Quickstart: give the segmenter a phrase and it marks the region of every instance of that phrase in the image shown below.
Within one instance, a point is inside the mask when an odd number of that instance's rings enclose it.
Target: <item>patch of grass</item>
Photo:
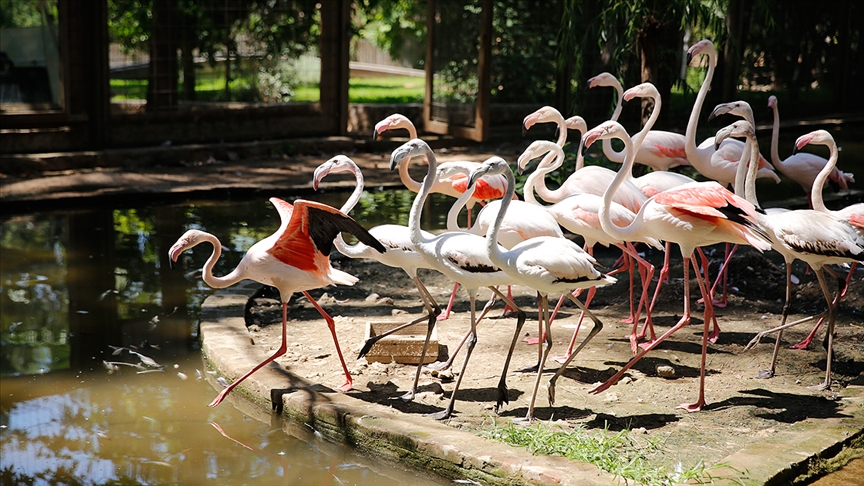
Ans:
[[[387,77],[353,78],[349,79],[349,99],[351,103],[423,103],[425,90],[425,78],[402,76],[389,76]]]
[[[509,423],[505,426],[494,423],[492,427],[482,432],[483,436],[514,446],[525,447],[534,455],[557,455],[576,460],[593,464],[605,471],[640,484],[653,485],[665,485],[680,484],[688,481],[709,482],[716,478],[710,474],[711,470],[729,466],[725,464],[708,467],[701,461],[694,465],[686,466],[679,463],[674,465],[658,465],[651,462],[648,457],[660,451],[661,447],[658,440],[637,441],[627,429],[614,434],[606,430],[591,432],[581,425],[569,431],[560,426],[544,422],[538,422],[533,424],[524,426]],[[723,478],[727,480],[733,480],[743,485],[742,478]],[[740,476],[740,471],[733,471]]]

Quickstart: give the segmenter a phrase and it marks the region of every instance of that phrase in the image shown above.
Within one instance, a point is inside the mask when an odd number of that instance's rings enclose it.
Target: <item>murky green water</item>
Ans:
[[[0,390],[0,483],[191,484],[213,481],[217,484],[416,484],[418,473],[359,454],[316,437],[315,431],[303,426],[290,426],[251,407],[244,413],[228,402],[212,410],[206,406],[218,392],[200,376],[205,371],[198,346],[197,321],[201,303],[212,291],[200,279],[199,272],[168,271],[167,249],[187,228],[196,227],[217,234],[226,247],[215,273],[225,273],[236,265],[249,245],[273,232],[280,225],[275,209],[264,199],[248,202],[209,202],[129,208],[97,208],[5,216],[0,227]],[[401,211],[414,197],[404,190],[370,194],[355,214],[367,224],[408,221]],[[190,268],[200,268],[210,252],[192,252]],[[313,197],[338,207],[346,194]],[[423,224],[440,225],[438,217]],[[160,366],[141,364],[149,359]]]

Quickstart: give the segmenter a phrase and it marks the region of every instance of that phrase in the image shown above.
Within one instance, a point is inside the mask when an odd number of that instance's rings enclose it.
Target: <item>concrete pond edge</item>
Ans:
[[[471,480],[486,484],[532,484],[591,485],[625,484],[626,480],[603,471],[593,465],[553,456],[533,456],[527,449],[514,447],[483,438],[472,432],[454,428],[425,417],[408,415],[378,404],[367,402],[318,384],[309,382],[274,363],[270,363],[245,380],[229,398],[240,394],[266,411],[271,410],[271,396],[282,399],[283,415],[292,421],[310,427],[328,439],[350,445],[362,453],[403,464],[453,480]],[[850,447],[861,448],[864,443],[864,395],[858,393],[838,398],[845,403],[843,417],[801,421],[790,430],[759,440],[719,462],[729,466],[710,471],[721,484],[741,479],[747,484],[790,484],[822,463],[829,462]],[[221,376],[231,382],[265,359],[265,354],[255,346],[246,328],[245,311],[251,297],[261,285],[247,281],[227,289],[220,290],[203,301],[200,319],[200,338],[206,362]]]

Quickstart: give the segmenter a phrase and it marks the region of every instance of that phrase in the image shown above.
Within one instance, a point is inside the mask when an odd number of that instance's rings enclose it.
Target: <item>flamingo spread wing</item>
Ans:
[[[360,241],[382,253],[386,251],[385,247],[358,223],[348,216],[334,208],[317,202],[298,200],[292,205],[278,198],[270,199],[283,219],[278,238],[267,252],[282,262],[303,270],[314,271],[320,268],[321,258],[329,255],[335,237],[341,232],[348,232],[357,237]]]

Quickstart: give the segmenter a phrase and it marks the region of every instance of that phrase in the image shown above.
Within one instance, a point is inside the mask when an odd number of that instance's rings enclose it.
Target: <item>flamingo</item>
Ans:
[[[391,154],[390,168],[394,171],[401,162],[410,157],[425,155],[428,161],[427,175],[414,200],[409,215],[409,226],[411,233],[411,240],[417,250],[429,264],[446,276],[459,283],[464,287],[469,296],[471,333],[468,343],[467,353],[460,373],[445,409],[430,415],[433,419],[440,420],[448,418],[452,415],[458,390],[477,340],[476,325],[476,298],[479,287],[487,287],[517,311],[516,331],[497,387],[498,393],[496,409],[504,403],[509,403],[506,376],[516,339],[525,319],[525,313],[504,295],[497,290],[496,286],[517,283],[490,260],[485,250],[485,238],[462,231],[448,232],[429,238],[424,236],[420,229],[420,212],[436,180],[437,166],[436,158],[429,145],[419,139],[412,139],[396,149]],[[429,334],[427,334],[420,360],[421,367],[428,346]]]
[[[814,188],[815,179],[820,171],[828,162],[825,158],[806,152],[797,152],[782,161],[779,156],[778,146],[779,132],[779,113],[776,96],[771,95],[768,100],[768,105],[773,111],[773,121],[771,145],[771,160],[776,169],[787,177],[800,185],[804,189],[812,208],[812,199],[811,195]],[[836,168],[829,173],[828,179],[843,190],[848,190],[848,182],[854,182],[854,174],[843,172]]]
[[[562,293],[567,296],[594,321],[594,326],[589,334],[550,381],[549,394],[550,404],[554,404],[554,382],[574,357],[604,326],[571,292],[575,289],[581,289],[614,283],[616,279],[598,271],[596,260],[567,238],[548,236],[537,237],[522,242],[509,249],[503,249],[498,243],[499,233],[510,205],[512,204],[511,197],[515,192],[515,178],[507,162],[499,157],[491,157],[469,175],[469,186],[481,176],[488,174],[503,174],[507,180],[507,191],[502,199],[494,224],[488,228],[486,235],[486,251],[491,262],[520,283],[536,290],[540,297],[539,315],[546,320],[546,339],[525,421],[533,421],[536,398],[545,363],[552,346],[548,302],[548,293]]]
[[[543,208],[564,228],[583,237],[586,251],[593,256],[593,246],[598,243],[606,246],[613,245],[621,249],[623,254],[635,259],[645,271],[642,275],[643,285],[642,299],[646,297],[649,284],[655,268],[640,256],[631,243],[613,238],[601,228],[599,220],[599,210],[602,203],[602,197],[592,194],[576,194],[569,196],[550,206],[541,206],[534,194],[534,188],[538,180],[556,168],[564,156],[563,151],[558,145],[548,141],[539,140],[532,143],[520,157],[518,161],[520,171],[526,167],[531,159],[542,156],[547,150],[554,154],[556,162],[550,163],[547,155],[525,182],[523,189],[525,201]],[[633,220],[636,214],[616,202],[612,202],[612,219],[617,226],[625,226]],[[631,271],[630,306],[630,318],[624,322],[638,322],[638,311],[634,311],[632,272],[632,266],[628,265],[609,273],[613,275],[630,267]],[[571,354],[582,320],[582,315],[568,347],[564,360]],[[659,249],[663,248],[660,242],[653,238],[646,238],[640,241]],[[590,287],[584,305],[589,306],[597,287]],[[565,296],[562,297],[549,319],[553,321]],[[640,299],[639,310],[643,303]]]
[[[274,197],[269,200],[276,208],[281,220],[281,226],[275,233],[253,245],[245,254],[236,268],[226,276],[218,277],[213,275],[212,270],[221,254],[222,246],[219,240],[212,234],[193,229],[183,234],[169,250],[169,260],[172,265],[184,251],[206,242],[212,244],[213,251],[203,268],[202,279],[213,288],[225,288],[245,279],[249,279],[278,288],[282,301],[282,344],[272,356],[266,359],[221,391],[209,406],[214,407],[221,403],[236,386],[266,364],[287,352],[287,314],[290,297],[294,292],[301,291],[325,319],[333,339],[346,379],[340,390],[347,391],[352,390],[353,382],[344,360],[336,334],[334,321],[306,291],[333,284],[352,285],[359,279],[331,266],[328,255],[337,234],[343,231],[351,233],[365,244],[382,253],[386,251],[383,245],[351,218],[331,207],[317,202],[296,200],[293,205]]]
[[[461,166],[465,171],[455,173],[450,177],[436,180],[431,192],[445,194],[455,198],[460,197],[465,191],[467,183],[467,174],[478,166],[479,162],[465,161],[452,161],[448,164]],[[498,199],[503,195],[505,179],[501,177],[489,177],[479,181],[474,193],[467,203],[468,223],[471,223],[473,208],[476,203],[484,204],[486,201]],[[376,124],[373,133],[373,139],[377,139],[382,133],[389,130],[404,129],[408,131],[410,139],[417,139],[417,133],[416,126],[405,116],[397,113],[387,117]],[[408,170],[408,161],[399,165],[399,176],[404,185],[413,192],[418,193],[422,184],[411,178]],[[445,311],[438,317],[439,321],[448,319],[451,312],[458,286],[455,284]]]
[[[696,132],[701,109],[710,86],[717,63],[717,57],[715,48],[711,40],[705,39],[690,47],[687,54],[688,65],[692,59],[701,54],[707,55],[708,63],[708,69],[693,106],[686,130],[686,142],[685,147],[687,158],[691,165],[704,176],[724,184],[733,184],[738,161],[741,160],[744,144],[738,140],[728,139],[717,149],[714,148],[714,137],[710,137],[705,140],[697,147],[696,142]],[[772,166],[760,154],[760,164],[757,178],[769,177],[779,184],[780,180]]]
[[[791,324],[785,324],[791,294],[790,269],[791,260],[797,258],[807,263],[814,270],[828,306],[828,352],[825,381],[821,384],[810,388],[818,390],[827,389],[831,383],[831,364],[833,352],[833,330],[838,298],[832,298],[822,268],[828,264],[854,262],[864,260],[864,235],[849,223],[826,210],[800,210],[790,211],[778,210],[764,216],[758,215],[760,225],[767,229],[774,249],[783,254],[787,269],[787,281],[786,300],[780,326],[767,332],[778,331],[770,368],[759,372],[758,378],[771,378],[774,374],[783,329],[808,320],[804,319]],[[740,121],[718,132],[717,137],[746,136],[752,147],[758,144],[751,123]],[[753,174],[756,161],[754,147],[751,151],[749,176],[747,180],[746,192],[748,200],[757,205]],[[823,184],[834,165],[830,163],[823,166],[816,180]],[[802,145],[822,135],[819,133],[802,141]],[[747,347],[756,344],[763,331]]]
[[[715,182],[699,182],[684,185],[649,198],[638,212],[633,222],[626,227],[618,227],[611,220],[610,208],[613,195],[632,169],[635,154],[632,142],[625,129],[617,122],[607,121],[586,133],[582,138],[586,149],[596,140],[613,137],[621,139],[625,146],[626,156],[621,168],[604,195],[600,218],[602,228],[613,237],[626,241],[631,241],[646,237],[662,238],[678,244],[682,253],[684,272],[684,312],[678,323],[649,344],[617,373],[590,393],[598,393],[607,389],[618,381],[623,374],[646,354],[673,333],[689,324],[691,316],[690,308],[689,265],[698,266],[694,251],[698,246],[726,241],[750,244],[761,250],[770,249],[767,234],[757,225],[754,206],[743,199],[736,196]],[[706,299],[702,344],[702,354],[699,397],[696,402],[678,406],[688,411],[698,411],[705,405],[704,384],[709,325],[714,313],[710,299]],[[708,290],[698,271],[694,275],[704,298]]]
[[[814,210],[830,213],[852,225],[858,234],[864,237],[864,203],[856,203],[837,211],[829,211],[825,205],[822,195],[822,190],[827,179],[831,178],[835,171],[839,153],[836,143],[829,132],[822,130],[817,130],[798,138],[795,147],[796,151],[808,144],[817,144],[826,145],[829,149],[829,158],[826,164],[835,168],[829,172],[823,169],[828,175],[824,175],[821,171],[814,180],[811,203]],[[820,319],[805,339],[791,347],[795,349],[805,349],[810,346],[817,331],[824,319]],[[844,297],[847,289],[855,270],[856,262],[853,262],[846,280],[844,290],[838,294],[838,301]]]
[[[576,170],[555,190],[550,190],[542,179],[537,182],[536,190],[541,199],[551,203],[555,203],[570,195],[586,193],[600,196],[615,176],[615,172],[600,166],[583,166],[584,157],[581,150],[577,156]],[[562,146],[566,138],[566,128],[571,127],[585,132],[587,126],[581,117],[572,117],[568,125],[558,110],[547,105],[525,119],[523,123],[523,131],[529,129],[536,122],[553,122],[557,124],[560,131],[557,145]],[[642,191],[631,182],[625,181],[621,191],[616,195],[615,201],[633,212],[637,211],[646,198]],[[564,160],[562,156],[556,169],[562,165]],[[539,111],[541,115],[535,116]]]
[[[665,172],[674,167],[690,165],[685,150],[685,136],[679,133],[657,130],[652,130],[646,125],[643,129],[646,133],[643,141],[636,154],[635,162],[651,167],[655,171]],[[611,74],[606,71],[589,79],[588,84],[589,89],[599,86],[614,88],[617,94],[617,102],[611,120],[617,121],[623,107],[624,91],[619,81]],[[604,140],[602,146],[604,154],[611,162],[623,163],[624,155],[623,151],[615,151],[609,140]],[[659,112],[659,104],[660,96],[658,92],[654,98],[655,103],[654,111]],[[645,194],[649,197],[654,194]]]
[[[406,326],[413,325],[427,318],[429,329],[433,328],[436,321],[433,317],[438,315],[441,311],[430,296],[429,292],[418,276],[418,269],[432,269],[415,249],[407,226],[391,224],[384,224],[369,229],[369,233],[386,247],[388,251],[381,253],[361,241],[351,246],[347,244],[340,233],[336,238],[334,244],[338,251],[349,258],[361,258],[372,259],[390,267],[403,269],[415,284],[427,313],[410,322]],[[364,189],[364,179],[361,171],[353,160],[343,155],[338,155],[316,167],[313,178],[313,188],[317,191],[322,179],[331,173],[348,172],[355,176],[356,183],[354,191],[340,210],[344,213],[349,213],[358,202]],[[390,333],[383,333],[367,340],[358,355],[358,359],[367,354],[373,345]],[[418,372],[411,390],[402,397],[406,401],[414,398],[419,378]],[[424,232],[427,238],[433,235]]]

